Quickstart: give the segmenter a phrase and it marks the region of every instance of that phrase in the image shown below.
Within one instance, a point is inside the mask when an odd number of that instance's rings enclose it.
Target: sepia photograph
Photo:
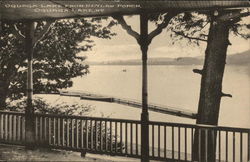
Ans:
[[[250,162],[250,0],[68,0],[0,0],[0,161],[86,161],[125,162],[129,161],[152,162],[162,161],[173,162]]]

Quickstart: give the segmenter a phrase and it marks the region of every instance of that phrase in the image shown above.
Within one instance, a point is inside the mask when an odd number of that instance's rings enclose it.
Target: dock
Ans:
[[[141,108],[142,107],[142,103],[139,101],[134,101],[130,99],[124,99],[113,97],[106,96],[92,93],[88,92],[81,92],[65,91],[61,91],[59,94],[62,96],[78,97],[83,100],[91,100],[103,102],[115,103],[129,106],[137,108]],[[195,119],[197,118],[197,113],[187,110],[175,107],[159,105],[155,104],[148,104],[148,109],[151,111],[175,116],[188,118]]]

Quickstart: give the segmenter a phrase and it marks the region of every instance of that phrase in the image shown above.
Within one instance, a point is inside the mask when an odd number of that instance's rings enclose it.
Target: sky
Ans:
[[[118,34],[110,39],[111,40],[97,38],[93,38],[95,45],[91,51],[81,53],[81,55],[87,56],[87,61],[94,61],[98,62],[107,61],[124,60],[137,59],[141,59],[141,55],[140,48],[136,41],[132,36],[128,35],[124,29],[119,25],[113,27],[112,31]],[[149,47],[148,56],[149,58],[164,57],[168,58],[189,57],[204,56],[205,49],[207,44],[204,41],[200,46],[192,45],[188,44],[186,40],[178,41],[173,46],[170,36],[170,32],[164,30],[161,34],[155,37]],[[245,40],[241,38],[230,35],[230,41],[232,45],[228,47],[228,55],[246,51],[250,49],[250,41]],[[131,17],[125,17],[125,19],[129,25],[131,25],[132,29],[139,33],[139,16],[133,16]],[[154,24],[149,23],[149,32],[155,28]],[[249,22],[249,19],[244,20]]]

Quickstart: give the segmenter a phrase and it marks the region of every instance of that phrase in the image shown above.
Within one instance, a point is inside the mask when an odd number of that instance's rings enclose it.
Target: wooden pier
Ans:
[[[63,96],[80,97],[80,99],[88,100],[92,100],[96,101],[105,102],[115,103],[129,106],[137,108],[141,108],[142,106],[141,102],[139,101],[135,101],[128,99],[124,99],[96,94],[91,93],[87,92],[80,92],[66,91],[62,91],[59,93],[62,97]],[[148,110],[156,112],[166,114],[182,117],[194,119],[196,119],[197,114],[194,112],[179,108],[167,106],[165,106],[154,104],[148,104]]]

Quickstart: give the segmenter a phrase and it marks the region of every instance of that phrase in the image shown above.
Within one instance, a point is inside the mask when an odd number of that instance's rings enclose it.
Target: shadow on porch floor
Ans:
[[[111,156],[103,155],[90,154],[86,154],[86,157],[82,158],[79,152],[68,151],[60,150],[39,149],[33,150],[26,150],[24,146],[10,145],[0,144],[0,161],[89,161],[87,162],[98,161],[108,162],[115,161],[132,161],[130,162],[139,161],[137,162],[141,161],[138,159],[122,157]]]

